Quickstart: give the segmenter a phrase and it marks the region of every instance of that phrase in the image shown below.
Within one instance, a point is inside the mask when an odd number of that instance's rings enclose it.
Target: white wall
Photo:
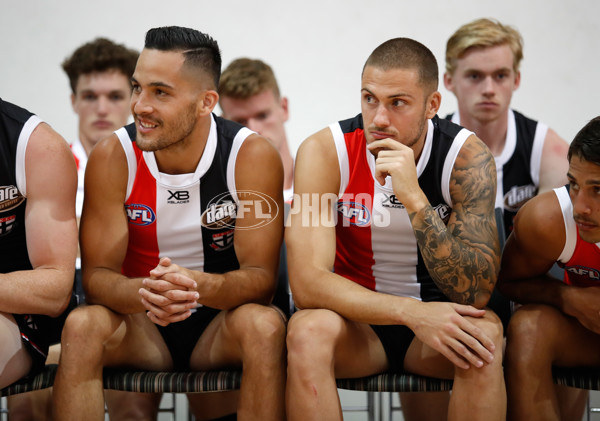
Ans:
[[[305,137],[334,121],[352,116],[359,112],[360,71],[366,58],[375,47],[390,38],[406,35],[422,42],[434,52],[443,71],[446,39],[461,25],[478,17],[494,17],[519,29],[525,38],[525,58],[522,64],[522,83],[513,100],[514,107],[530,116],[546,122],[569,141],[586,122],[600,113],[600,53],[600,0],[454,0],[409,1],[405,0],[309,0],[291,3],[280,0],[118,0],[90,2],[82,0],[3,0],[0,10],[0,97],[29,109],[47,121],[69,140],[76,136],[76,119],[70,107],[68,81],[59,64],[80,44],[100,35],[141,50],[145,33],[151,27],[169,25],[189,26],[210,34],[219,42],[225,65],[242,55],[265,60],[273,66],[284,94],[290,98],[291,114],[287,129],[293,151]],[[440,87],[443,97],[441,115],[454,110],[456,105],[452,94]]]

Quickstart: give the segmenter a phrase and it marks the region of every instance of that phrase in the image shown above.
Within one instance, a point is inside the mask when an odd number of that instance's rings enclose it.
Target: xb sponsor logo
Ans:
[[[537,189],[534,185],[530,184],[531,185],[519,186],[514,186],[505,194],[504,199],[504,208],[510,211],[517,212],[523,204],[536,195]]]
[[[180,204],[189,203],[189,200],[190,196],[189,191],[185,190],[181,191],[174,191],[168,190],[169,196],[167,200],[167,203],[172,204]]]
[[[202,225],[209,229],[217,229],[225,227],[240,229],[253,229],[265,226],[272,222],[276,218],[279,213],[279,207],[276,201],[269,196],[260,192],[248,190],[236,191],[237,199],[237,203],[234,203],[229,192],[221,193],[210,201],[206,209],[202,215]],[[236,226],[236,220],[249,219],[248,224],[241,225]]]
[[[365,226],[371,223],[371,215],[368,208],[363,204],[351,201],[346,201],[344,202],[338,202],[337,207],[338,213],[342,216],[343,220],[345,226],[350,225],[361,226]]]
[[[20,205],[25,199],[14,185],[10,186],[0,186],[0,211],[7,211],[12,209]]]
[[[384,195],[382,202],[382,206],[384,207],[391,208],[404,208],[404,206],[397,198],[394,194],[385,194],[384,192],[383,196]]]
[[[210,245],[210,247],[217,251],[223,251],[229,249],[233,245],[234,233],[234,229],[231,229],[224,232],[218,233],[212,235],[212,242]]]
[[[156,219],[155,212],[149,207],[145,205],[141,204],[130,204],[125,206],[129,223],[136,225],[143,226],[149,225],[153,223]]]

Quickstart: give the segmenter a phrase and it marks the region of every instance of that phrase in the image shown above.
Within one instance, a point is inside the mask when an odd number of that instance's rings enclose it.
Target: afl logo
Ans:
[[[129,223],[136,225],[143,226],[152,224],[156,219],[154,211],[149,207],[145,205],[141,204],[130,204],[125,206]]]
[[[366,206],[362,204],[354,202],[338,202],[337,208],[338,212],[342,215],[345,225],[349,224],[357,226],[365,226],[370,224],[371,218],[370,212]]]
[[[21,204],[25,199],[16,187],[11,185],[12,186],[0,186],[0,212],[8,211],[15,208]]]

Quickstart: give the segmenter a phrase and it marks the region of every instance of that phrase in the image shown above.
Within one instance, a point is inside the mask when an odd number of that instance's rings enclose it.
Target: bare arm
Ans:
[[[25,164],[27,192],[26,223],[27,247],[33,270],[0,274],[3,287],[3,293],[0,299],[0,307],[3,312],[43,314],[55,317],[61,314],[68,304],[72,289],[77,248],[77,228],[75,214],[75,198],[77,177],[75,163],[69,148],[64,139],[47,125],[42,123],[33,131],[26,150]]]
[[[459,152],[451,175],[450,186],[453,208],[447,226],[430,204],[418,184],[412,149],[388,139],[374,142],[369,145],[370,150],[381,148],[376,163],[376,169],[382,183],[386,175],[392,176],[394,192],[407,209],[424,261],[433,280],[443,293],[454,302],[483,308],[489,300],[495,284],[499,268],[500,250],[494,214],[494,200],[496,188],[496,173],[494,159],[485,145],[474,136],[470,136]]]
[[[549,275],[548,271],[560,255],[565,243],[565,235],[563,217],[555,194],[551,191],[540,195],[526,203],[519,212],[515,220],[514,230],[507,240],[502,259],[502,265],[499,280],[499,287],[506,296],[522,304],[533,303],[541,303],[551,305],[576,318],[585,326],[596,333],[600,333],[600,287],[579,287],[567,285]]]
[[[140,300],[138,291],[142,284],[142,278],[130,279],[121,274],[121,267],[126,254],[128,242],[128,227],[124,204],[126,190],[128,169],[125,154],[115,134],[97,144],[90,155],[86,169],[84,203],[81,221],[81,245],[83,281],[86,292],[86,301],[91,304],[102,304],[115,311],[124,314],[141,312],[145,310]]]
[[[568,170],[568,161],[567,156],[569,144],[563,139],[552,129],[548,129],[542,152],[542,157],[540,167],[539,194],[550,190],[553,188],[564,186],[568,181],[566,174]]]

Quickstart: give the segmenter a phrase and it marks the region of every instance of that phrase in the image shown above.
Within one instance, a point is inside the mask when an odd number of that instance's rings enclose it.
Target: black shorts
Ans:
[[[407,351],[415,336],[414,332],[406,326],[402,325],[371,325],[371,327],[377,335],[384,348],[388,361],[389,367],[389,371],[398,373],[403,372],[404,359]]]
[[[18,326],[23,344],[30,355],[32,360],[32,366],[30,371],[26,377],[30,377],[35,375],[42,370],[45,364],[51,340],[47,330],[50,318],[47,316],[18,314],[12,314]]]
[[[165,327],[157,325],[158,329],[164,340],[168,348],[173,361],[175,371],[185,371],[189,370],[190,358],[193,350],[202,334],[213,319],[222,311],[208,307],[198,307],[196,311],[189,317],[182,321],[170,324]]]

